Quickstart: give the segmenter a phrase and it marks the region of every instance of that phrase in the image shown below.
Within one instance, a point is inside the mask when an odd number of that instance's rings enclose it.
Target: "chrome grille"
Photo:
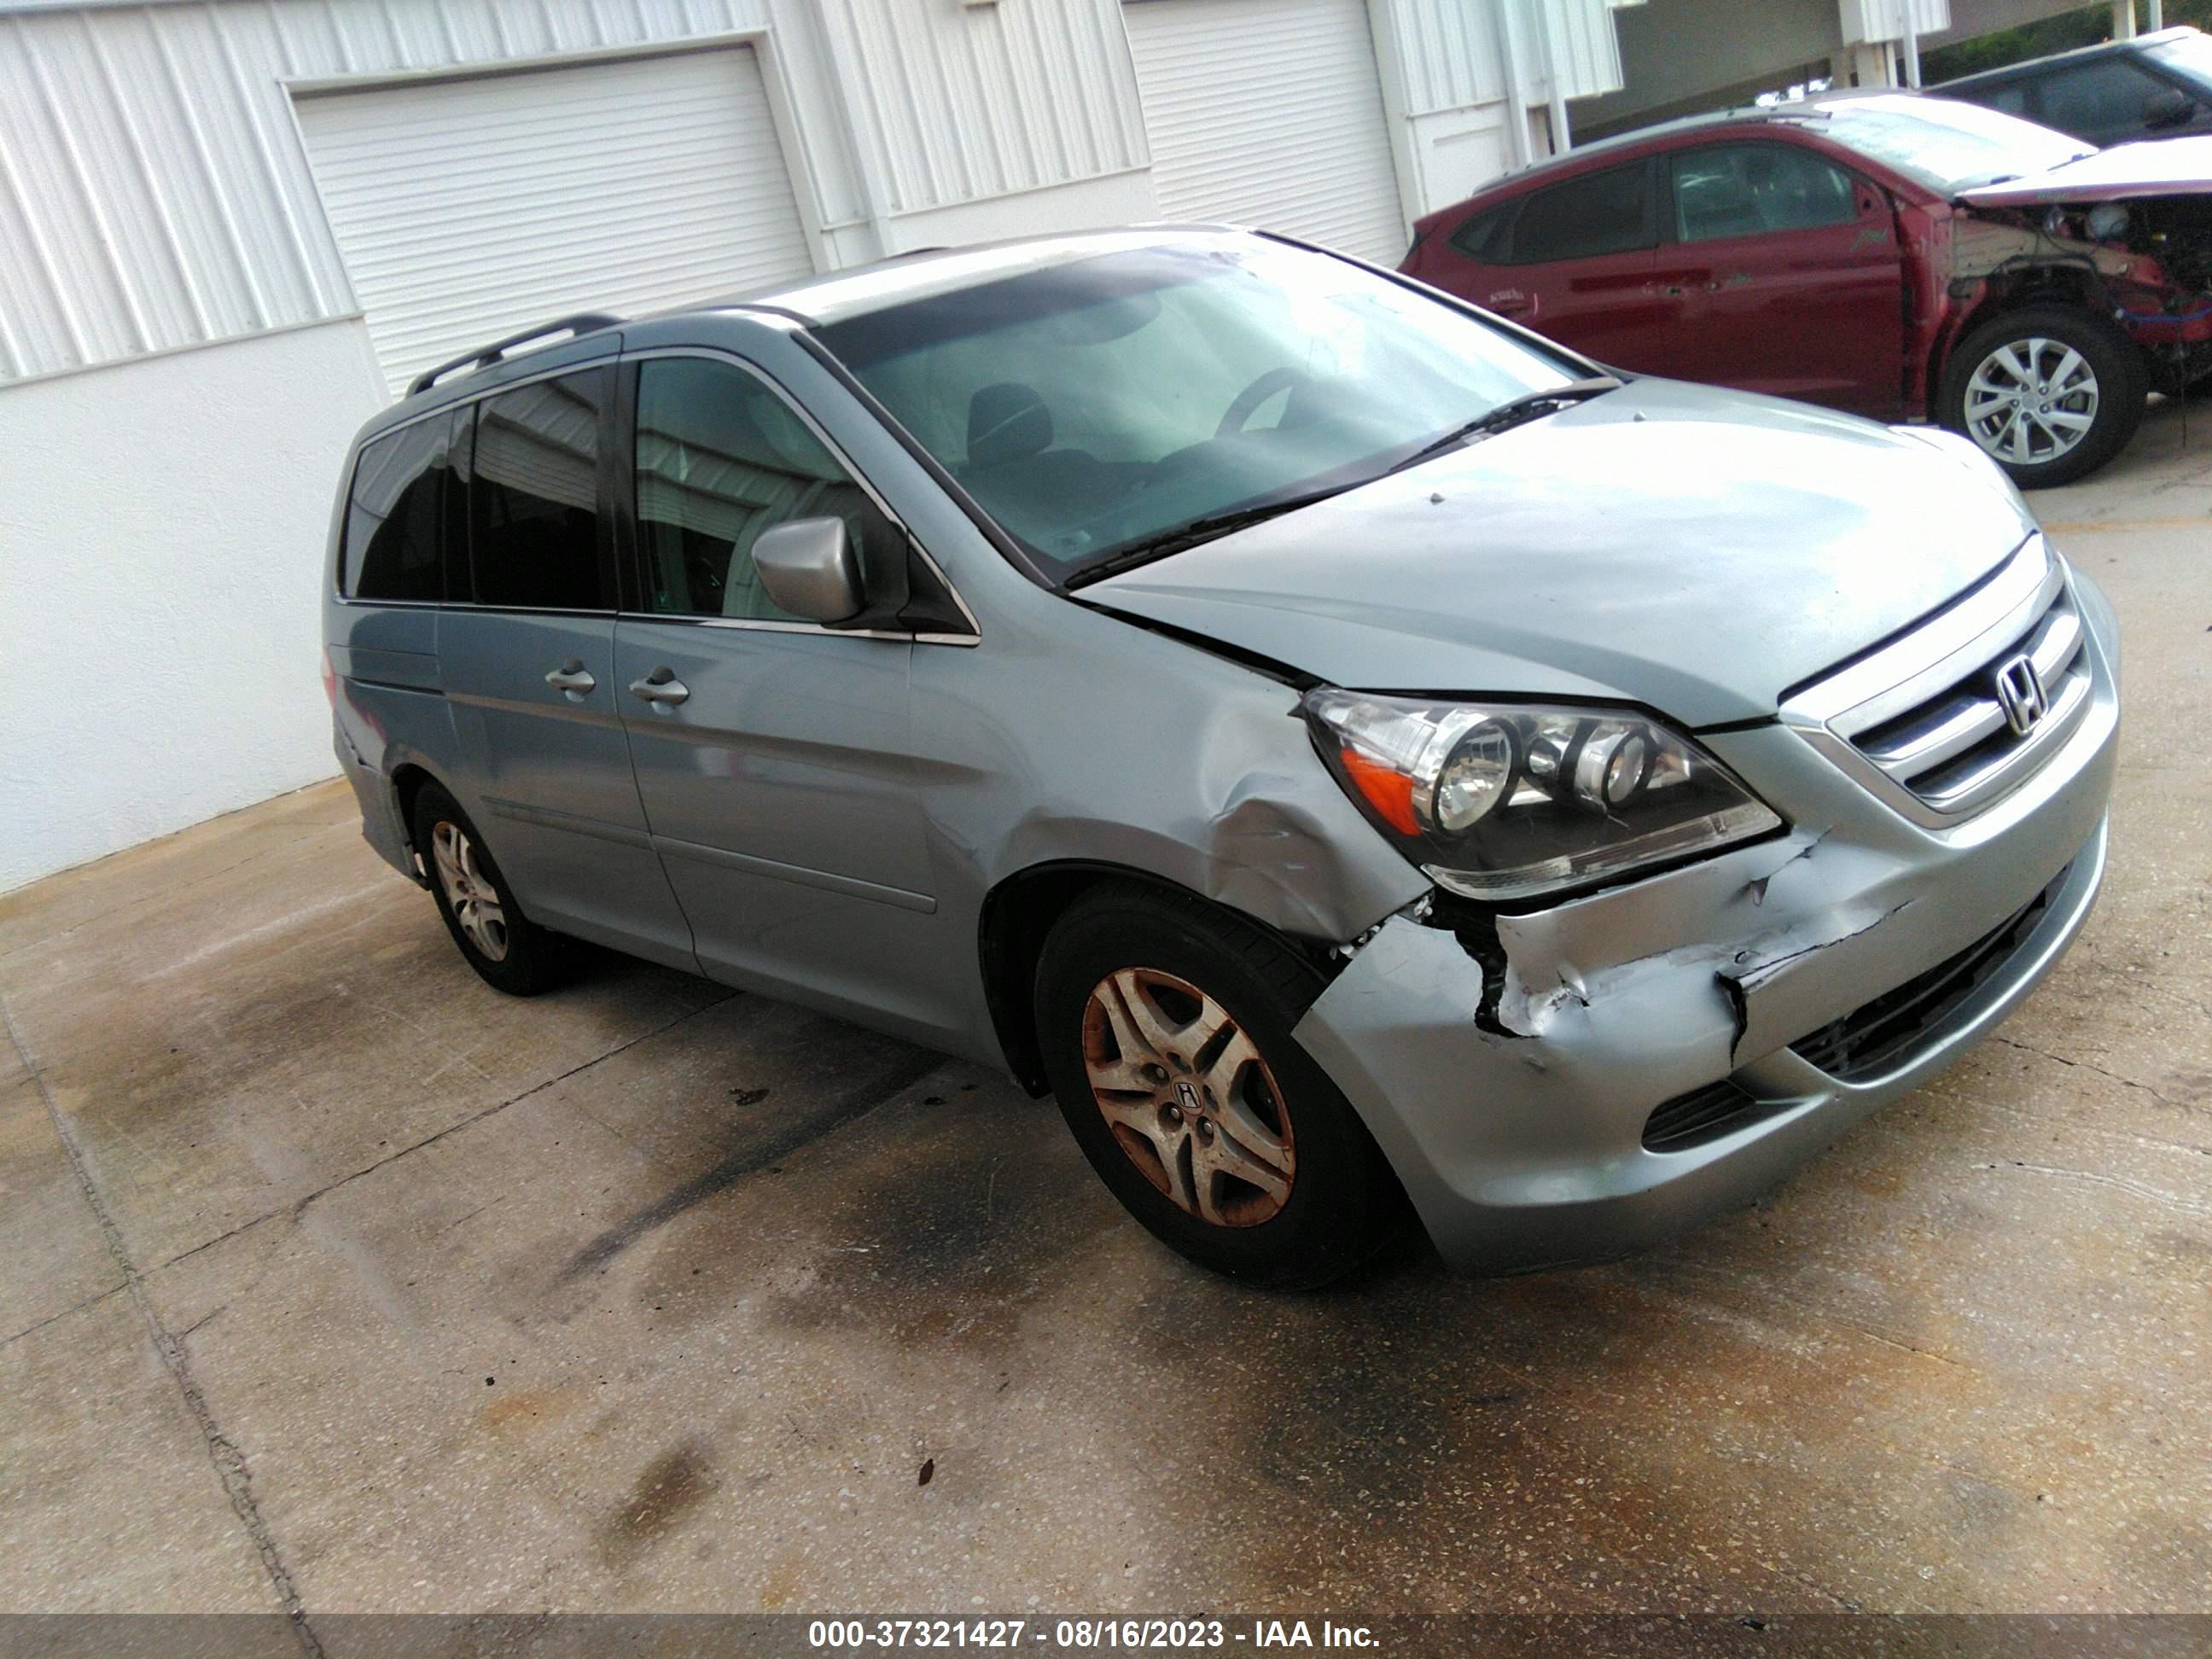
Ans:
[[[1788,701],[1784,717],[1893,800],[1910,803],[1921,820],[1942,823],[1980,810],[2030,775],[2087,712],[2094,690],[2086,629],[2059,564],[2039,537],[2033,538],[1986,583],[1948,610]]]
[[[1994,659],[1978,666],[1961,681],[1896,718],[1845,736],[1883,772],[1940,810],[1952,810],[2036,735],[2034,726],[2024,733],[2013,729],[1996,684],[1998,668],[2023,654],[2033,666],[2044,695],[2037,724],[2069,720],[2090,691],[2087,668],[2082,659],[2084,631],[2069,595],[2062,591],[2028,635],[2000,648]]]

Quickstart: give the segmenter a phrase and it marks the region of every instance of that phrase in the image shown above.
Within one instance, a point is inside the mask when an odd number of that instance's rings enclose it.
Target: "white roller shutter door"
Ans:
[[[517,73],[400,84],[298,100],[298,118],[326,211],[394,394],[424,368],[520,328],[568,313],[605,308],[629,314],[690,303],[811,273],[812,262],[757,58],[750,48],[738,47]]]
[[[1391,265],[1403,254],[1406,238],[1365,0],[1132,0],[1123,7],[1141,91],[1160,211],[1171,218],[1227,221],[1285,232]]]

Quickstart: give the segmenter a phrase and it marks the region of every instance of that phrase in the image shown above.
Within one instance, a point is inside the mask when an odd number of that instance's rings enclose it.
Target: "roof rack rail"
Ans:
[[[445,377],[460,370],[477,370],[495,365],[517,348],[559,334],[576,337],[623,322],[623,319],[614,314],[593,312],[575,313],[529,328],[430,368],[409,383],[408,396],[425,392]]]

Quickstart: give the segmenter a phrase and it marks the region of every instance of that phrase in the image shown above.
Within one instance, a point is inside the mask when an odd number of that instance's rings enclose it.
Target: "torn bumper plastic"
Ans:
[[[1522,1271],[1626,1255],[1758,1196],[1869,1112],[1942,1071],[2031,994],[2089,915],[2102,876],[2118,727],[2117,631],[2100,595],[2082,583],[2097,677],[2090,712],[2036,775],[1979,815],[1945,830],[1914,824],[1886,806],[1797,734],[1778,726],[1711,738],[1711,747],[1797,825],[1788,836],[1531,915],[1498,918],[1505,967],[1486,969],[1449,928],[1395,915],[1368,940],[1302,1020],[1296,1034],[1361,1113],[1448,1263],[1471,1272]],[[1872,1067],[1827,1073],[1792,1048],[1994,938],[2004,950]],[[1725,1083],[1748,1103],[1715,1137],[1674,1150],[1649,1150],[1644,1133],[1655,1108]],[[2014,921],[2043,895],[2031,924]]]
[[[363,838],[382,860],[420,885],[428,886],[409,847],[406,830],[401,820],[398,793],[391,779],[368,763],[356,749],[342,723],[334,727],[333,749],[343,774],[354,791],[361,812]]]

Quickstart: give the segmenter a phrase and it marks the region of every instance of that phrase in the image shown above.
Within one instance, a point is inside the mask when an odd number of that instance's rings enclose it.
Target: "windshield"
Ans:
[[[1949,196],[1976,186],[2037,173],[2096,152],[2094,145],[2012,116],[1957,100],[1899,95],[1879,95],[1814,104],[1829,119],[1826,134],[1837,142]]]
[[[2208,90],[2212,90],[2212,37],[2193,30],[2172,39],[2146,43],[2146,50],[2163,64]]]
[[[1578,361],[1529,345],[1455,308],[1341,260],[1248,237],[1181,234],[1170,244],[1116,250],[865,313],[822,328],[818,337],[997,521],[1061,580],[1215,517],[1366,481],[1503,403],[1589,373]]]

